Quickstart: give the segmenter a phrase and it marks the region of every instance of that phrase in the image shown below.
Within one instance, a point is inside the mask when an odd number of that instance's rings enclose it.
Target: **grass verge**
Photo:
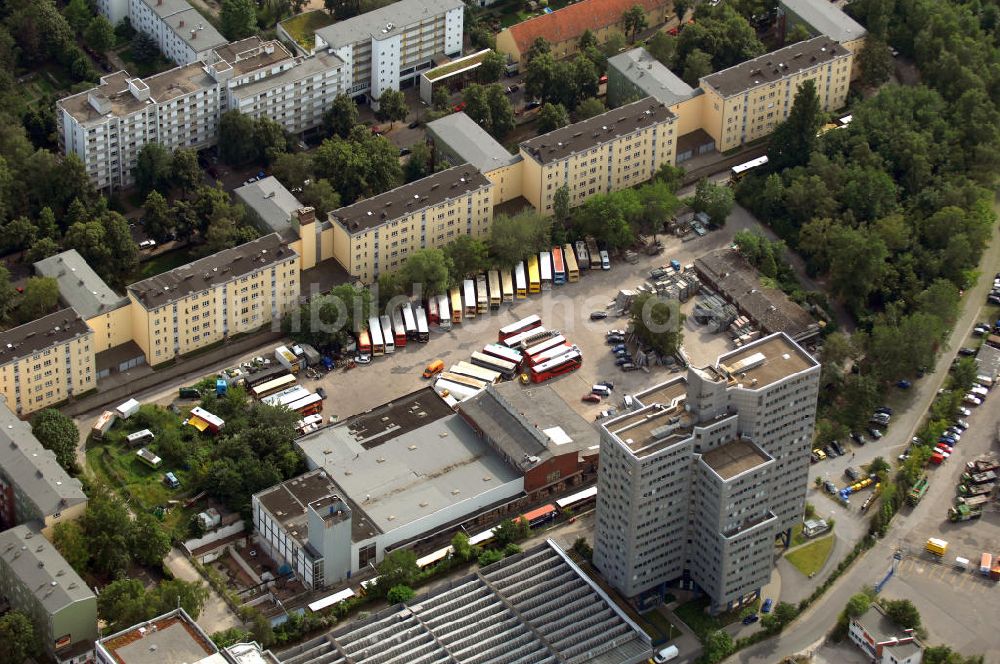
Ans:
[[[785,559],[803,574],[808,577],[820,570],[826,562],[830,555],[834,544],[834,538],[831,534],[802,546],[787,554]]]

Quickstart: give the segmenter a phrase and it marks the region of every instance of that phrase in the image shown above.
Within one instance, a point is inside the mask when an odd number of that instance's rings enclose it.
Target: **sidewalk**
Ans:
[[[207,582],[178,548],[173,547],[164,560],[164,564],[169,568],[176,578],[186,581],[203,583],[209,589],[209,594],[201,613],[196,621],[209,634],[230,628],[242,626],[242,623],[225,601]]]

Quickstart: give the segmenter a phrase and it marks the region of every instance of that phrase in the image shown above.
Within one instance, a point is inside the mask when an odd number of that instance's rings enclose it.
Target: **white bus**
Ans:
[[[451,314],[449,306],[449,297],[444,294],[440,294],[442,295],[432,296],[436,298],[438,310],[439,320],[438,324],[440,329],[445,330],[451,329],[452,323]]]
[[[368,319],[369,333],[371,338],[372,352],[372,356],[379,356],[385,354],[385,349],[379,317],[373,316]]]
[[[517,374],[517,366],[515,363],[500,359],[490,355],[480,352],[473,352],[471,355],[471,360],[474,365],[498,372],[506,379],[511,379]]]
[[[468,387],[479,390],[484,388],[488,382],[488,381],[475,378],[462,374],[446,371],[438,374],[438,380],[443,380],[467,386]]]
[[[425,309],[419,305],[415,307],[415,314],[417,326],[417,341],[420,343],[427,343],[429,340],[429,329]]]
[[[251,388],[251,393],[254,398],[261,399],[288,388],[296,383],[296,377],[289,373]]]
[[[515,295],[517,299],[525,299],[528,294],[528,288],[524,262],[522,261],[515,266],[514,275]]]
[[[309,390],[301,386],[295,386],[295,387],[263,399],[262,402],[268,405],[275,406],[286,406],[296,401],[304,398],[310,394]]]
[[[494,311],[499,310],[503,300],[503,296],[500,287],[500,278],[498,270],[491,270],[488,272],[489,294],[489,308]]]
[[[524,355],[531,358],[553,347],[567,343],[566,338],[562,335],[555,335],[536,344],[524,350]]]
[[[749,172],[768,163],[768,157],[765,155],[755,159],[732,167],[731,172],[731,181],[735,182],[740,180]]]
[[[463,282],[463,313],[466,318],[474,318],[477,312],[475,286],[475,281],[466,278]]]
[[[507,346],[516,350],[521,350],[531,345],[536,341],[557,334],[553,331],[550,331],[543,327],[537,327],[528,330],[517,335],[503,340],[502,344]]]
[[[472,364],[461,360],[450,368],[450,372],[464,375],[491,383],[499,383],[502,377],[500,372]]]
[[[386,354],[394,353],[395,348],[392,324],[388,315],[380,315],[379,320]]]
[[[551,290],[553,284],[552,267],[550,252],[543,251],[539,253],[539,262],[541,289],[543,291]]]
[[[417,337],[417,328],[411,304],[407,302],[402,308],[403,318],[407,339],[415,341]]]
[[[523,359],[523,355],[518,351],[499,344],[487,344],[483,349],[483,353],[487,354],[517,365],[521,363]]]

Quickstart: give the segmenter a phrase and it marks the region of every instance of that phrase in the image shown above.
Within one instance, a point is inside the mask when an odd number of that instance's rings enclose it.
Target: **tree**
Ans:
[[[100,53],[107,51],[114,45],[115,41],[114,27],[111,24],[104,16],[98,15],[93,18],[89,23],[84,34],[84,38],[88,46]]]
[[[658,61],[665,66],[669,67],[673,66],[677,47],[677,38],[662,31],[653,35],[646,43],[646,50]]]
[[[439,293],[444,292],[450,283],[449,276],[452,269],[449,259],[441,249],[433,248],[429,248],[416,251],[410,255],[400,269],[398,276],[400,284],[408,292]]]
[[[508,545],[524,539],[530,536],[531,530],[527,521],[518,517],[516,520],[506,519],[500,522],[493,530],[493,541],[497,547],[502,548]]]
[[[577,208],[574,219],[574,225],[577,235],[593,235],[598,242],[606,244],[610,249],[621,249],[633,243],[635,239],[633,225],[642,213],[642,205],[637,192],[631,188],[619,191],[592,196]]]
[[[334,188],[330,181],[324,178],[316,178],[306,185],[299,194],[299,198],[304,205],[313,207],[320,218],[341,207],[341,199],[339,194]]]
[[[169,191],[172,160],[170,152],[160,144],[153,142],[144,145],[139,152],[133,174],[138,190],[144,195],[154,190]]]
[[[525,55],[525,62],[529,63],[540,55],[551,54],[551,46],[547,40],[543,37],[536,37],[532,44]]]
[[[37,229],[34,223],[26,217],[20,216],[8,222],[3,227],[3,233],[6,247],[10,250],[15,251],[23,251],[33,244],[37,235]]]
[[[454,285],[470,275],[481,273],[489,267],[489,253],[486,243],[479,239],[468,235],[461,235],[445,246],[443,250],[451,266],[450,284]]]
[[[705,661],[713,664],[722,660],[732,653],[734,646],[731,636],[725,630],[717,630],[712,632],[705,638],[703,654]]]
[[[569,221],[571,206],[570,193],[567,185],[562,185],[556,189],[553,195],[553,212],[555,219],[561,223],[565,223]]]
[[[857,593],[850,598],[845,608],[845,612],[849,618],[854,618],[859,617],[868,611],[871,604],[872,599],[867,593]]]
[[[151,602],[157,607],[154,615],[159,615],[175,609],[179,606],[185,610],[191,617],[196,619],[200,614],[209,595],[208,587],[199,581],[189,582],[179,579],[162,580],[151,592]]]
[[[539,99],[548,99],[555,91],[554,87],[556,79],[556,61],[550,53],[542,53],[527,61],[524,74],[524,83],[526,98]],[[559,85],[566,85],[568,81],[559,81]]]
[[[35,320],[54,310],[59,301],[59,290],[58,281],[51,277],[30,277],[25,284],[23,293],[17,309],[17,316],[20,322],[25,323]]]
[[[896,625],[902,629],[917,629],[921,627],[921,618],[919,612],[910,600],[906,599],[901,599],[897,600],[883,600],[882,604],[886,614]]]
[[[125,627],[135,624],[155,615],[155,608],[149,605],[147,594],[141,581],[133,578],[123,578],[111,582],[102,589],[97,599],[98,614],[100,618],[117,627]]]
[[[713,70],[711,57],[705,52],[700,49],[695,48],[688,53],[684,59],[684,67],[682,77],[685,82],[692,86],[697,86],[701,78],[710,75]]]
[[[68,24],[77,32],[82,32],[85,30],[93,16],[93,13],[88,5],[86,0],[69,0],[63,14]]]
[[[146,33],[139,31],[132,41],[130,50],[132,57],[136,63],[148,65],[154,63],[160,55],[159,47],[155,39]]]
[[[353,127],[359,123],[359,114],[357,106],[353,100],[344,93],[340,93],[334,99],[330,107],[324,115],[323,120],[324,127],[328,134],[346,138]]]
[[[801,23],[795,23],[791,28],[787,29],[785,37],[785,44],[789,45],[807,40],[811,37],[809,30]]]
[[[502,86],[498,84],[493,84],[486,87],[486,95],[491,121],[491,135],[499,140],[504,138],[516,126],[516,122],[514,110]]]
[[[28,657],[39,650],[39,642],[31,620],[24,614],[18,611],[11,611],[0,617],[0,661],[9,662],[13,664],[24,662]]]
[[[664,163],[654,176],[656,180],[664,182],[668,187],[672,193],[676,193],[683,183],[685,172],[683,167],[674,166],[668,163]]]
[[[655,180],[638,189],[639,198],[642,205],[642,211],[636,222],[639,231],[644,234],[651,234],[655,242],[657,233],[662,229],[665,223],[674,213],[680,203],[668,184],[662,181]]]
[[[192,149],[178,149],[173,152],[170,168],[173,184],[186,194],[195,190],[203,181],[202,170],[199,164],[197,152]]]
[[[284,152],[276,156],[271,165],[271,173],[287,188],[291,190],[302,187],[307,179],[312,179],[313,171],[313,164],[311,155],[307,153]]]
[[[475,122],[488,132],[492,131],[492,120],[489,105],[484,87],[478,84],[470,84],[462,91],[462,100],[465,105],[464,112]]]
[[[494,51],[490,51],[483,59],[477,69],[477,80],[483,85],[498,82],[502,75],[506,66],[506,59],[504,55]]]
[[[693,209],[698,212],[705,212],[709,217],[711,223],[717,226],[723,226],[734,204],[734,197],[733,190],[729,187],[712,183],[704,178],[698,182],[694,199],[692,205]]]
[[[634,5],[623,13],[622,20],[623,27],[627,35],[629,35],[629,41],[634,42],[639,32],[648,26],[645,13],[643,9],[640,5]]]
[[[403,170],[406,182],[413,182],[427,176],[433,171],[432,154],[430,148],[426,142],[420,141],[411,145],[409,157]]]
[[[257,156],[259,152],[254,135],[254,122],[252,118],[236,110],[229,110],[221,116],[219,127],[219,150],[221,159],[226,163],[233,166],[241,166],[251,163]]]
[[[377,118],[381,121],[390,121],[390,129],[395,121],[401,121],[405,120],[409,112],[404,93],[398,90],[391,89],[387,89],[383,91],[378,100],[378,109],[375,113]]]
[[[673,4],[675,14],[680,24],[684,22],[684,18],[690,6],[689,0],[675,0]]]
[[[0,321],[7,319],[17,297],[17,293],[14,287],[10,282],[10,276],[9,272],[5,266],[0,265]]]
[[[487,244],[497,265],[506,268],[512,267],[526,256],[544,249],[549,246],[551,226],[551,218],[542,216],[532,211],[524,211],[512,217],[501,214],[496,215],[490,228]]]
[[[569,119],[566,109],[562,104],[555,104],[547,103],[542,106],[539,114],[538,129],[539,134],[543,134],[568,125]]]
[[[861,69],[861,82],[868,86],[877,86],[889,80],[895,70],[888,44],[883,40],[873,35],[869,35],[866,39],[861,51],[858,55],[858,63]]]
[[[685,62],[692,51],[699,50],[711,56],[712,69],[717,70],[725,69],[764,53],[765,49],[749,22],[734,9],[728,2],[709,10],[698,9],[698,22],[691,24],[685,24],[678,37],[677,62]]]
[[[129,537],[131,522],[127,511],[121,500],[107,489],[101,488],[93,492],[81,520],[81,524],[90,546],[91,558],[95,571],[113,577],[125,571],[130,560]]]
[[[253,0],[222,0],[221,10],[219,15],[220,31],[229,41],[236,41],[257,33],[257,25],[255,5]]]
[[[450,105],[450,93],[445,85],[438,85],[433,88],[432,95],[432,106],[435,111],[442,112],[447,110]]]
[[[581,102],[577,107],[575,114],[578,122],[603,113],[607,110],[601,100],[595,97],[589,97]]]
[[[460,561],[467,562],[471,559],[473,551],[469,541],[468,535],[458,530],[453,536],[451,540],[452,556]]]
[[[163,529],[155,517],[145,512],[139,512],[135,517],[130,529],[130,552],[137,562],[150,566],[160,565],[170,549],[171,544],[169,535]]]
[[[171,237],[174,231],[174,220],[166,200],[159,192],[154,190],[147,197],[144,203],[143,227],[147,234],[158,242],[165,242]]]
[[[39,261],[59,253],[60,249],[59,245],[51,237],[42,237],[33,244],[25,254],[24,262],[31,263]],[[0,280],[0,311],[4,311],[6,304],[10,302],[6,297],[3,291],[9,286],[12,291],[13,287],[9,285],[9,280],[6,282]]]
[[[343,205],[349,205],[362,196],[372,196],[397,186],[402,180],[402,169],[399,163],[398,149],[384,137],[371,134],[364,126],[354,126],[347,139],[336,138],[325,140],[313,154],[313,160],[315,175],[329,180],[336,185]]]
[[[89,544],[80,524],[75,521],[66,521],[56,525],[53,529],[52,542],[62,556],[76,572],[82,575],[87,571],[90,558]]]
[[[620,32],[616,31],[612,31],[608,33],[601,50],[607,57],[612,57],[623,51],[627,45],[626,37]]]
[[[777,172],[807,163],[817,141],[817,133],[822,125],[823,115],[814,81],[809,79],[800,85],[796,93],[792,107],[786,120],[778,125],[772,135],[768,153],[768,166]]]
[[[984,664],[984,660],[983,656],[970,656],[966,657],[946,646],[929,646],[923,651],[923,664]]]
[[[51,450],[55,453],[57,462],[68,472],[74,472],[76,468],[76,452],[77,446],[80,442],[80,434],[73,420],[56,409],[48,408],[38,412],[31,420],[32,432],[45,449]]]
[[[630,310],[630,319],[638,339],[662,356],[669,356],[675,354],[682,341],[681,323],[683,322],[683,316],[679,311],[676,300],[668,300],[650,293],[643,293],[634,298]]]
[[[378,576],[377,587],[381,592],[388,593],[389,589],[399,585],[412,586],[419,573],[416,554],[411,549],[396,549],[385,556],[382,562],[377,565]]]
[[[386,596],[387,602],[391,605],[406,603],[414,597],[416,593],[412,588],[406,585],[396,585],[389,589]]]

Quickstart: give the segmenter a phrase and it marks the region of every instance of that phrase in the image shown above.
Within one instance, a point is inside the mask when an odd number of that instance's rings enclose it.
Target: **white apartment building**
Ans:
[[[299,133],[320,125],[324,111],[343,88],[343,64],[335,56],[325,53],[310,57],[294,57],[282,43],[253,37],[209,51],[205,63],[199,61],[143,79],[132,77],[125,70],[104,76],[96,88],[62,99],[57,104],[60,141],[65,152],[78,154],[96,188],[114,190],[131,184],[138,155],[144,144],[156,142],[171,150],[182,148],[200,149],[216,143],[221,113],[234,108],[254,117],[267,116],[279,122],[290,132]]]
[[[153,37],[164,57],[180,65],[185,65],[203,59],[212,49],[225,45],[228,41],[195,9],[185,0],[97,0],[97,9],[115,25],[127,17],[134,29]]]
[[[460,0],[403,0],[390,5],[316,30],[314,51],[329,50],[346,64],[348,92],[351,96],[367,95],[374,103],[386,89],[396,90],[414,84],[421,72],[431,67],[435,59],[442,60],[441,56],[455,57],[461,54],[463,41],[464,3]]]
[[[808,457],[815,416],[820,365],[786,335],[778,333],[721,356],[713,367],[691,368],[686,378],[677,378],[634,396],[641,408],[602,425],[594,562],[613,586],[641,603],[661,597],[668,584],[703,590],[711,599],[712,611],[725,610],[753,600],[770,577],[775,538],[783,533],[788,538],[792,525],[801,519],[807,485]]]

